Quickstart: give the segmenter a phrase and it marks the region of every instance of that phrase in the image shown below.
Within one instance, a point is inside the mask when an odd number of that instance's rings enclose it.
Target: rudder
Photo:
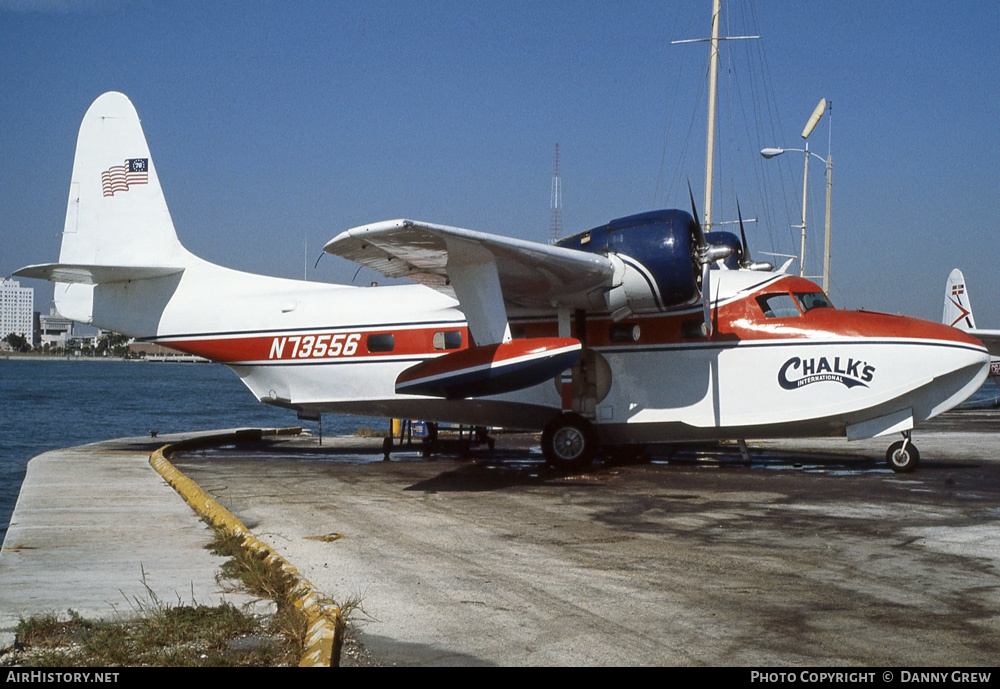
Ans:
[[[965,331],[972,330],[976,328],[970,300],[964,276],[961,270],[956,268],[950,274],[946,282],[943,315],[942,322]]]
[[[178,240],[136,110],[125,94],[109,91],[96,99],[85,115],[79,131],[59,263],[105,266],[185,266],[191,257]]]

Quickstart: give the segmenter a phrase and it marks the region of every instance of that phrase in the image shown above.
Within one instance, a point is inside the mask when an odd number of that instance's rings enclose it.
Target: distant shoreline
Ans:
[[[112,361],[133,361],[140,362],[144,359],[126,359],[122,357],[91,357],[60,355],[43,355],[15,353],[2,353],[0,356],[0,361],[80,361],[89,362]]]
[[[149,355],[145,357],[133,358],[115,357],[111,356],[105,357],[93,357],[58,355],[45,355],[26,353],[20,353],[2,352],[0,356],[0,361],[52,361],[107,362],[148,363],[211,363],[209,360],[182,354],[174,355]]]

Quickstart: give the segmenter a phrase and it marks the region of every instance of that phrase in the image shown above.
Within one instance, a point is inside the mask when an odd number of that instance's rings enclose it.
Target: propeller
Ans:
[[[743,223],[739,201],[737,200],[738,223],[740,231],[742,246],[742,254],[740,264],[740,268],[747,268],[752,262]]]
[[[701,290],[703,310],[704,329],[707,338],[712,336],[713,330],[711,315],[711,309],[710,270],[713,263],[729,256],[732,251],[727,245],[712,245],[708,243],[701,225],[689,179],[688,181],[689,195],[691,204],[695,230],[695,257],[702,270]]]
[[[766,262],[754,262],[751,257],[742,219],[739,202],[737,198],[737,207],[740,232],[742,243],[742,256],[740,262],[740,267],[744,269],[769,272],[774,270],[773,264]]]

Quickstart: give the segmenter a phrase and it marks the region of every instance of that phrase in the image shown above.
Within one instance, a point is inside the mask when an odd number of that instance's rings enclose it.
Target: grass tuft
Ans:
[[[301,655],[305,643],[308,626],[305,616],[296,604],[299,594],[296,578],[284,570],[279,562],[270,558],[264,553],[246,548],[244,536],[222,527],[213,527],[214,537],[207,547],[214,553],[229,558],[221,568],[222,576],[239,582],[241,587],[253,594],[273,601],[277,609],[271,620],[269,629],[274,633],[280,634],[297,655]]]
[[[307,628],[305,617],[295,604],[297,582],[279,563],[245,547],[243,536],[217,528],[208,549],[228,558],[222,567],[222,575],[238,582],[238,587],[257,596],[275,601],[277,612],[264,621],[228,603],[213,607],[196,604],[165,604],[146,583],[146,574],[142,571],[145,596],[125,597],[133,614],[109,621],[89,620],[70,610],[65,618],[50,614],[20,620],[16,633],[15,651],[0,657],[0,666],[49,667],[103,666],[108,667],[137,666],[179,667],[196,666],[245,666],[260,667],[297,665],[305,643]]]
[[[98,667],[149,666],[172,667],[209,666],[242,666],[265,667],[297,664],[298,655],[290,651],[287,643],[260,620],[240,610],[230,603],[214,607],[199,605],[162,606],[148,605],[139,617],[106,621],[88,621],[70,609],[67,619],[47,615],[21,620],[16,630],[17,651],[0,658],[0,666],[45,667]]]

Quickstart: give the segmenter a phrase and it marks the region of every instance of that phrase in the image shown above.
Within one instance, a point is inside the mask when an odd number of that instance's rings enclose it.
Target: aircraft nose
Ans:
[[[988,369],[990,357],[983,343],[969,333],[947,325],[908,317],[898,317],[901,323],[892,328],[895,335],[925,341],[928,346],[932,346],[942,354],[940,361],[942,368],[953,370],[969,367],[984,367]]]
[[[866,312],[853,312],[844,320],[853,324],[853,333],[870,342],[886,346],[883,352],[893,352],[888,358],[880,357],[875,376],[883,390],[907,391],[897,398],[900,404],[910,408],[915,422],[920,422],[955,407],[974,393],[984,383],[989,371],[990,357],[982,343],[969,334],[947,325],[910,317]]]
[[[921,387],[921,402],[914,405],[914,411],[919,417],[930,418],[959,405],[980,388],[988,376],[990,364],[990,356],[983,344],[976,338],[951,326],[913,319],[906,319],[913,322],[911,326],[925,342],[919,349],[930,356],[924,359],[923,366],[913,371],[914,377],[922,377],[928,380]]]

